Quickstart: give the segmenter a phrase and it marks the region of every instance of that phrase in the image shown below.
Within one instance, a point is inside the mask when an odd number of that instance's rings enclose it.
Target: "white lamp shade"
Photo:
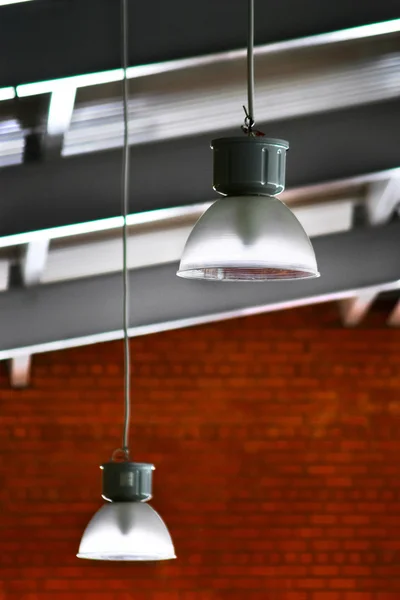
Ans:
[[[77,556],[84,559],[124,561],[156,561],[176,558],[173,543],[168,530],[158,513],[147,504],[138,502],[111,502],[102,506],[95,514],[84,531]]]
[[[299,221],[287,206],[275,197],[254,195],[220,198],[198,220],[188,238],[177,275],[184,278],[226,281],[250,281],[283,280],[314,278],[319,276],[314,250],[308,237]]]

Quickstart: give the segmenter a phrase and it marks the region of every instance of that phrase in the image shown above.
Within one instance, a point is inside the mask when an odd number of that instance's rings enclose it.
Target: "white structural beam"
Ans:
[[[312,204],[330,207],[330,216],[336,219],[350,209],[342,207],[338,208],[333,208],[333,202],[326,202],[326,198],[335,198],[348,199],[352,202],[364,202],[364,186],[374,182],[380,182],[392,177],[400,177],[400,168],[397,168],[344,179],[286,189],[280,197],[290,208],[295,208],[297,204],[302,206],[304,216],[306,220],[306,208]],[[117,215],[113,217],[76,223],[43,229],[28,231],[0,237],[0,248],[5,248],[24,245],[44,239],[56,240],[81,236],[86,236],[103,232],[107,233],[122,227],[123,219]],[[213,202],[209,201],[199,204],[181,205],[129,214],[127,220],[129,227],[144,226],[154,227],[159,225],[168,227],[175,220],[187,221],[192,220],[194,223]],[[342,201],[336,199],[335,204]]]
[[[120,271],[122,267],[122,241],[120,237],[115,237],[110,239],[102,240],[84,244],[80,243],[53,249],[49,254],[48,265],[41,282],[46,283],[76,279]],[[129,235],[128,254],[128,269],[135,269],[177,261],[182,253],[186,240],[194,224],[179,226]]]
[[[176,277],[177,263],[132,270],[128,276],[133,301],[130,307],[130,335],[139,335],[268,311],[354,296],[359,290],[373,287],[383,289],[398,283],[400,279],[400,266],[396,252],[400,233],[400,223],[393,223],[380,227],[357,228],[349,232],[317,237],[313,241],[322,277],[309,281],[288,282],[278,285],[210,284],[206,282],[189,282]],[[110,273],[96,277],[91,277],[38,286],[34,290],[14,288],[0,295],[0,359],[122,338],[120,305],[122,284],[120,273]]]
[[[353,210],[354,206],[357,202],[356,198],[350,197],[339,201],[323,202],[325,203],[297,207],[293,205],[292,210],[310,237],[314,237],[347,231],[352,228]]]
[[[382,285],[372,286],[357,290],[343,298],[339,299],[339,306],[343,323],[345,326],[350,327],[358,325],[366,315],[371,306],[380,293],[387,292],[391,292],[400,290],[400,278]],[[392,326],[400,326],[400,300],[388,320],[388,324]]]
[[[64,135],[69,129],[74,108],[76,93],[76,85],[69,82],[64,82],[58,84],[54,89],[51,96],[48,114],[46,135],[45,140],[45,148],[46,158],[60,158],[64,142]]]
[[[376,287],[375,289],[364,290],[359,292],[353,297],[343,299],[339,301],[339,307],[343,324],[347,327],[353,327],[358,325],[366,315],[380,291]]]
[[[390,315],[388,321],[388,325],[394,327],[400,327],[400,300],[399,300]]]
[[[396,98],[400,93],[400,79],[397,75],[400,68],[400,55],[393,39],[383,38],[375,42],[372,54],[370,41],[356,39],[350,47],[346,42],[333,45],[322,45],[312,48],[291,50],[275,53],[256,52],[257,85],[256,108],[258,124],[293,118]],[[135,83],[135,96],[129,101],[129,116],[130,144],[138,144],[209,133],[237,127],[242,118],[241,107],[245,101],[243,82],[245,74],[243,57],[234,53],[216,60],[188,66],[182,69],[140,77]],[[114,83],[104,87],[101,92],[77,103],[71,122],[71,126],[65,136],[64,156],[120,147],[122,143],[122,109]]]
[[[329,46],[359,40],[370,40],[377,37],[398,33],[400,29],[400,19],[392,19],[392,20],[368,24],[331,32],[282,41],[256,47],[255,55],[265,56]],[[246,49],[240,49],[194,57],[133,66],[127,69],[127,79],[137,79],[195,68],[221,63],[228,63],[233,61],[242,60],[246,57]],[[121,81],[123,77],[123,68],[93,73],[88,73],[70,77],[24,84],[17,86],[18,97],[25,97],[39,94],[52,93],[57,86],[66,82],[72,83],[78,88],[99,85]],[[0,5],[29,1],[31,0],[0,0]]]
[[[44,146],[46,158],[57,158],[61,156],[64,135],[70,124],[75,101],[76,86],[64,84],[55,87],[51,95]],[[26,288],[40,284],[47,262],[50,240],[44,236],[26,244],[23,250],[23,254],[20,264],[20,268],[22,283]],[[10,363],[10,381],[13,388],[23,388],[29,386],[32,358],[30,353],[13,358]]]
[[[7,260],[0,260],[0,291],[4,291],[8,288],[9,280],[9,261]]]
[[[76,92],[76,85],[65,83],[56,87],[52,93],[50,102],[47,125],[47,133],[50,135],[57,135],[64,134],[69,127],[74,107]]]
[[[120,236],[109,239],[94,241],[87,243],[75,243],[52,249],[49,254],[47,266],[41,278],[42,283],[47,283],[87,277],[120,271],[122,263],[122,243]],[[128,254],[128,269],[134,269],[169,263],[179,260],[188,237],[192,228],[200,213],[187,218],[183,224],[173,226],[169,224],[153,226],[153,230],[137,231],[133,228],[129,237]],[[347,231],[351,228],[353,206],[356,200],[350,198],[346,200],[300,207],[294,207],[293,211],[302,224],[310,237],[314,237]]]
[[[386,223],[390,219],[394,212],[400,205],[400,176],[396,176],[384,181],[376,181],[369,184],[366,201],[366,206],[369,222],[373,225],[378,225]]]
[[[17,356],[11,359],[9,367],[10,375],[10,383],[13,388],[25,388],[29,385],[30,379],[30,374],[32,358],[30,354],[22,354],[24,355]]]
[[[49,244],[49,240],[44,238],[27,244],[24,253],[21,266],[22,283],[27,287],[40,283],[45,269],[48,256]]]
[[[0,6],[2,6],[14,4],[30,1],[32,0],[0,0]]]
[[[45,269],[48,254],[49,244],[49,240],[43,239],[27,244],[21,263],[21,275],[23,286],[30,287],[39,284],[43,273]],[[10,376],[10,381],[13,388],[24,388],[29,385],[32,360],[31,354],[25,354],[12,358],[9,366]]]

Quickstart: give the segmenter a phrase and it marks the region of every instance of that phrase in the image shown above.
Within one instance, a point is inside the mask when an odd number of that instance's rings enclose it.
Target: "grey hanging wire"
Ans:
[[[248,107],[249,129],[251,129],[255,123],[254,118],[254,0],[248,0],[248,35],[247,58],[247,80],[248,102]]]
[[[129,126],[128,99],[129,95],[127,74],[128,62],[128,0],[121,0],[122,8],[122,55],[123,77],[122,87],[123,89],[123,117],[124,125],[123,148],[122,182],[122,186],[123,242],[123,325],[124,347],[124,417],[123,440],[122,450],[125,460],[129,460],[130,451],[129,448],[129,440],[131,412],[131,379],[130,356],[129,334],[128,330],[129,326],[129,277],[127,259],[128,233],[127,220],[129,205],[129,160],[130,156],[129,137]]]
[[[245,133],[250,136],[254,136],[253,128],[255,124],[254,111],[254,0],[248,0],[248,24],[247,47],[247,88],[248,104],[247,109],[244,105],[243,107],[245,114],[245,123],[242,128]]]

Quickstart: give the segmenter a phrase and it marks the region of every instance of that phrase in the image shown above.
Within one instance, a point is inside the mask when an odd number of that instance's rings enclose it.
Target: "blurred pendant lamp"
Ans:
[[[189,236],[184,249],[177,275],[184,278],[223,281],[258,281],[314,278],[319,276],[315,255],[310,241],[301,224],[288,207],[275,197],[284,190],[286,155],[289,145],[285,140],[267,138],[254,128],[254,0],[249,0],[247,64],[248,110],[244,108],[246,116],[242,130],[245,136],[216,139],[212,141],[214,169],[214,189],[225,197],[217,200],[198,220]]]
[[[101,466],[103,483],[102,497],[107,501],[95,514],[84,531],[77,556],[84,559],[126,561],[155,561],[175,558],[174,546],[167,528],[160,516],[146,503],[152,496],[152,473],[155,467],[151,464],[131,462],[129,444],[130,408],[130,353],[128,331],[129,307],[129,284],[127,262],[127,220],[129,188],[128,87],[126,75],[128,59],[128,23],[127,0],[122,0],[123,50],[123,63],[125,76],[123,82],[124,131],[123,186],[123,303],[125,371],[124,375],[125,415],[122,448],[114,452],[111,461]]]

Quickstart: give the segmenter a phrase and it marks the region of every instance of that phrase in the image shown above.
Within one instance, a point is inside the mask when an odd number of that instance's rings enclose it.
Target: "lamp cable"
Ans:
[[[248,100],[247,107],[243,106],[245,114],[244,124],[242,127],[242,131],[247,135],[252,137],[254,136],[265,135],[261,132],[253,130],[255,124],[254,107],[254,89],[255,85],[254,80],[254,0],[248,0],[248,19],[247,42],[247,94]]]
[[[124,127],[123,142],[122,183],[122,199],[123,233],[122,237],[123,247],[123,329],[124,351],[124,420],[122,449],[125,460],[129,460],[130,451],[129,446],[130,423],[131,417],[131,374],[130,355],[129,332],[129,310],[130,304],[128,262],[127,260],[128,240],[128,235],[127,218],[129,207],[129,166],[130,158],[129,135],[129,123],[128,100],[129,96],[127,72],[128,64],[129,45],[128,30],[128,0],[121,0],[122,8],[122,55],[123,77],[122,85],[123,99],[123,123]]]
[[[249,136],[255,123],[254,114],[254,0],[248,0],[248,29],[247,52],[247,83],[248,105],[248,110],[246,116],[248,123]]]

